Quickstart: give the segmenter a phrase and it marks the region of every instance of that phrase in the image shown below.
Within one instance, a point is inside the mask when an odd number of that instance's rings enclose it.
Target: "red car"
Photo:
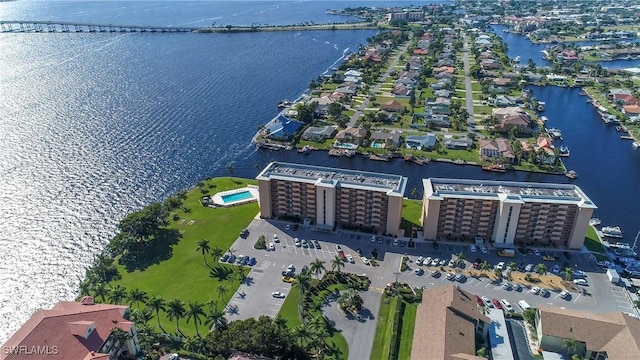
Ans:
[[[492,302],[494,305],[496,309],[501,309],[503,308],[502,305],[499,300],[495,299],[493,299]]]
[[[479,306],[483,306],[484,304],[483,300],[477,295],[475,295],[475,296],[477,300],[477,302]]]

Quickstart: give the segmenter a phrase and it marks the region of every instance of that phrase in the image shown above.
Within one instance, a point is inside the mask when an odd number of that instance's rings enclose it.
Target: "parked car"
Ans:
[[[509,291],[507,290],[511,290],[512,286],[509,282],[504,282],[506,283],[503,283],[502,287],[503,289]]]
[[[437,264],[440,266],[445,266],[447,264],[447,260],[445,259],[441,259],[439,263]]]
[[[488,248],[485,246],[481,246],[481,248],[480,248],[482,253],[485,254],[489,253],[488,252]]]
[[[567,299],[570,294],[567,290],[563,290],[559,295],[562,299]]]
[[[344,251],[343,250],[340,245],[337,245],[336,243],[335,247],[336,251],[340,252]]]
[[[282,279],[282,281],[289,283],[293,283],[295,279],[293,276],[283,276]]]
[[[555,256],[551,255],[545,255],[542,257],[544,261],[555,261],[557,260]]]
[[[374,234],[371,238],[371,242],[374,243],[377,241],[376,237]]]
[[[274,291],[273,293],[272,291],[272,296],[275,298],[285,298],[285,295],[282,293],[278,291]]]
[[[553,266],[552,271],[554,274],[558,274],[560,271],[560,266],[556,264],[556,265]]]
[[[354,260],[352,255],[351,254],[347,254],[346,257],[347,261],[350,263],[354,263]]]
[[[366,265],[370,265],[370,262],[368,258],[363,256],[361,258],[362,262]]]
[[[294,238],[294,243],[296,247],[301,247],[302,243],[299,238],[295,237],[297,238]]]
[[[248,229],[243,229],[240,233],[240,237],[244,239],[246,239],[248,237],[249,233]]]
[[[288,223],[285,227],[286,230],[291,230],[291,225],[289,224]]]
[[[505,266],[505,262],[501,262],[503,261],[499,262],[496,266],[496,269],[503,270],[504,270]]]
[[[465,279],[466,279],[465,275],[461,273],[459,273],[455,276],[455,280],[461,282]]]
[[[509,302],[505,299],[501,299],[501,301],[500,301],[504,309],[511,312],[513,311],[513,308]]]
[[[535,267],[534,264],[527,264],[525,268],[526,273],[527,272],[531,272],[533,271]]]
[[[536,295],[540,292],[540,288],[536,286],[535,286],[531,288],[531,294],[532,292],[535,296]]]
[[[438,278],[441,274],[438,270],[434,270],[431,272],[431,276],[435,278]]]
[[[540,256],[541,254],[539,250],[537,249],[533,249],[533,254],[536,256]]]
[[[304,239],[301,240],[302,246],[304,248],[309,248],[309,246],[310,246],[308,241]]]
[[[229,258],[229,254],[225,253],[226,254],[223,254],[219,260],[221,262],[227,262],[228,258]]]
[[[448,272],[450,273],[447,273],[446,279],[449,280],[454,280],[454,279],[456,276],[456,274],[452,272]]]
[[[433,266],[438,266],[438,265],[440,261],[440,259],[439,258],[435,258],[431,261],[430,265]]]
[[[541,289],[539,295],[543,297],[547,297],[550,294],[548,290],[546,289]]]
[[[291,264],[287,267],[287,271],[290,272],[295,272],[295,266],[292,264]]]
[[[452,259],[448,262],[448,266],[453,268],[454,267],[456,266],[456,261],[453,259]]]
[[[474,245],[470,245],[470,247],[469,248],[472,253],[478,252],[477,251],[477,247]]]
[[[275,247],[274,243],[270,242],[268,245],[267,250],[270,251],[275,251]]]
[[[493,299],[492,302],[495,308],[498,309],[503,309],[503,307],[499,300],[497,299]]]
[[[227,258],[228,263],[232,264],[235,263],[236,259],[236,256],[232,254],[228,257],[228,260]]]
[[[399,243],[398,239],[394,239],[393,241],[393,245],[396,246],[400,245],[399,244]]]
[[[254,266],[257,262],[256,258],[254,257],[250,257],[247,263],[248,266]]]
[[[277,234],[274,234],[273,236],[273,240],[275,243],[279,243],[280,241],[280,240]]]
[[[581,278],[579,279],[574,279],[573,282],[574,284],[583,286],[587,286],[589,285],[587,281],[587,280]]]
[[[586,273],[584,271],[576,269],[577,270],[573,270],[573,274],[574,278],[584,278],[586,277]]]
[[[171,355],[168,360],[180,360],[180,358],[179,354],[175,353]]]
[[[522,291],[523,287],[518,283],[513,283],[512,286],[513,290],[518,291]]]
[[[420,266],[423,265],[424,258],[423,256],[419,256],[416,261],[416,265]]]
[[[421,268],[415,268],[414,273],[419,276],[423,275],[424,274],[424,270]]]
[[[423,261],[423,265],[425,266],[429,266],[432,260],[432,258],[430,257],[426,257]]]
[[[478,305],[480,306],[484,306],[484,302],[483,302],[482,298],[481,298],[477,295],[475,295],[477,302]]]
[[[484,296],[483,295],[482,299],[486,307],[492,308],[494,307],[491,301],[488,297]]]

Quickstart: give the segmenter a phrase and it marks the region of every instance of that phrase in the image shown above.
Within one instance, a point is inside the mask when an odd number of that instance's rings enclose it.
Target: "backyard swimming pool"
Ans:
[[[221,197],[224,203],[231,203],[239,201],[248,199],[253,198],[253,196],[248,190],[240,192],[231,194],[223,195]]]

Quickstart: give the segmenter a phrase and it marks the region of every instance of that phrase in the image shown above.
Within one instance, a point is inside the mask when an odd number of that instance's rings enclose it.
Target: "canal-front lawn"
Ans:
[[[209,303],[214,301],[220,310],[226,305],[238,287],[237,266],[220,264],[217,257],[211,256],[216,247],[225,253],[237,238],[241,230],[245,229],[258,212],[258,206],[256,202],[228,208],[209,208],[201,205],[200,198],[205,195],[212,195],[217,192],[244,187],[248,184],[256,184],[255,180],[250,180],[227,177],[205,180],[197,187],[188,191],[181,207],[170,214],[166,229],[177,231],[180,235],[175,243],[151,249],[143,254],[137,269],[129,269],[120,263],[116,266],[122,278],[109,284],[112,288],[121,285],[129,291],[136,289],[146,292],[148,299],[160,295],[167,303],[175,299],[183,301],[187,309],[190,302],[204,304],[205,313],[209,312]],[[170,320],[165,311],[160,311],[160,323],[165,333],[174,334],[177,330],[175,318]],[[196,334],[194,322],[183,316],[178,319],[181,332],[191,337]],[[208,240],[210,249],[205,256],[198,249],[198,242],[203,239]],[[199,329],[202,334],[206,330],[204,325],[200,324]],[[149,324],[157,324],[157,319],[153,319]],[[144,307],[144,303],[139,306],[134,304],[133,308]],[[245,275],[250,271],[246,268]]]

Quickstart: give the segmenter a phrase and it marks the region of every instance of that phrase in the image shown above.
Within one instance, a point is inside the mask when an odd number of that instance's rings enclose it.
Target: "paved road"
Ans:
[[[566,262],[588,273],[589,286],[583,287],[584,291],[572,293],[567,300],[561,299],[558,291],[551,291],[547,298],[532,294],[528,287],[519,292],[503,290],[501,286],[486,279],[469,278],[462,282],[451,282],[444,277],[432,278],[427,270],[421,277],[412,272],[418,266],[414,263],[419,255],[451,259],[453,254],[461,252],[465,255],[467,269],[471,267],[469,261],[480,258],[496,265],[500,261],[537,264],[543,261],[540,256],[519,254],[513,259],[500,258],[494,249],[487,254],[472,253],[467,245],[459,243],[441,243],[437,250],[430,242],[418,241],[414,248],[394,246],[391,238],[380,238],[379,242],[371,242],[371,236],[347,231],[327,232],[316,231],[310,227],[302,226],[296,231],[285,230],[286,223],[254,219],[249,227],[250,234],[247,239],[238,239],[233,246],[237,253],[256,257],[258,264],[252,268],[246,281],[241,286],[227,306],[228,320],[243,319],[263,315],[276,316],[284,300],[271,297],[271,291],[279,291],[287,295],[291,285],[281,281],[281,272],[290,264],[294,264],[297,271],[317,258],[325,262],[325,267],[330,268],[330,262],[337,254],[334,244],[340,244],[346,253],[353,255],[354,263],[346,264],[344,271],[367,275],[371,281],[370,289],[362,294],[371,317],[363,322],[347,318],[333,309],[335,302],[323,309],[328,318],[335,321],[336,327],[342,331],[350,346],[350,358],[369,358],[382,289],[389,283],[397,279],[414,287],[434,287],[450,284],[455,284],[474,294],[495,299],[506,299],[518,310],[517,302],[524,299],[532,306],[546,304],[590,312],[622,311],[632,313],[633,309],[624,289],[608,282],[604,270],[595,265],[589,254],[574,252],[570,260],[562,258],[561,252],[554,253],[561,259],[555,262],[546,262],[548,269]],[[274,233],[280,239],[275,251],[255,250],[253,246],[258,237],[263,234],[272,242]],[[318,239],[322,249],[309,249],[294,247],[294,237],[302,239]],[[358,250],[367,257],[374,249],[379,253],[379,266],[367,266],[359,259]],[[410,256],[409,271],[400,273],[399,268],[403,254]],[[246,294],[243,298],[240,293]]]
[[[471,125],[474,124],[474,115],[473,102],[471,80],[470,75],[469,48],[467,36],[463,32],[463,57],[464,69],[465,85],[466,103],[466,107],[469,117],[467,123]]]
[[[352,115],[348,124],[348,127],[354,127],[357,121],[360,117],[363,111],[368,107],[369,101],[370,96],[373,96],[378,93],[382,85],[394,70],[398,63],[401,56],[406,52],[408,45],[404,45],[399,47],[397,55],[393,58],[391,63],[387,70],[380,78],[378,82],[371,90],[369,96],[366,96],[364,100],[360,106],[356,110],[354,114]]]

